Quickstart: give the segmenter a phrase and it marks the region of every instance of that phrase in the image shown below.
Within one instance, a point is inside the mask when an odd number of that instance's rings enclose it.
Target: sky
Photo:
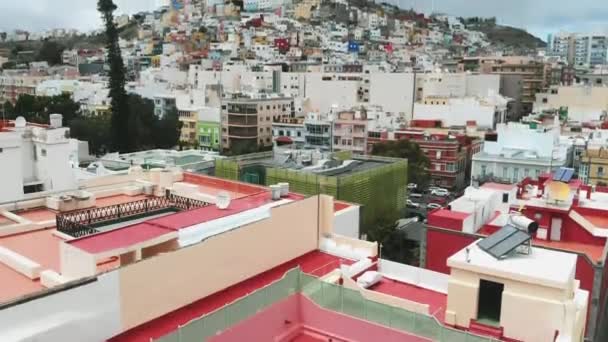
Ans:
[[[487,17],[496,16],[500,24],[523,28],[545,40],[548,33],[563,31],[574,32],[593,32],[608,33],[608,0],[439,0],[383,0],[387,2],[427,13],[434,11],[457,16],[478,16]],[[22,0],[18,1],[0,0],[0,30],[12,30],[17,28],[33,31],[40,31],[53,28],[74,28],[86,31],[101,28],[101,22],[96,7],[96,0]],[[133,13],[143,10],[151,10],[167,0],[115,0],[121,13]]]

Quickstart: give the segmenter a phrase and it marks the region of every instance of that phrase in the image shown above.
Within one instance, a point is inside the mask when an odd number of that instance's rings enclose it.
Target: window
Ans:
[[[535,178],[538,179],[540,175],[540,171],[541,170],[537,169],[535,171]]]
[[[34,184],[30,185],[27,185],[23,187],[23,190],[24,194],[28,194],[41,192],[44,190],[43,185],[44,184]]]
[[[598,177],[603,177],[604,175],[604,167],[598,167],[597,172]]]
[[[437,151],[436,154],[436,159],[439,159],[437,160],[441,159],[442,152],[441,151]]]
[[[503,193],[502,199],[502,203],[508,203],[509,201],[509,193]]]
[[[518,180],[519,176],[519,168],[514,168],[514,171],[513,176],[514,180]]]
[[[297,137],[301,137],[301,131],[297,131]]]
[[[508,167],[503,167],[503,178],[508,178]]]
[[[525,170],[524,168],[524,178],[525,178],[529,177],[530,171],[530,170],[526,168]]]
[[[40,155],[43,157],[46,157],[47,156],[47,152],[46,149],[41,149],[40,151]]]

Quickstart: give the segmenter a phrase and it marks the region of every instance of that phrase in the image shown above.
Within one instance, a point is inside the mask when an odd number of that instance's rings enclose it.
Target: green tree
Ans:
[[[166,113],[164,117],[160,118],[156,124],[154,135],[154,138],[158,148],[170,149],[175,147],[178,144],[181,132],[182,123],[179,119],[178,114],[176,109],[174,109]]]
[[[39,51],[36,59],[39,61],[46,61],[50,65],[57,65],[62,64],[62,54],[65,48],[64,46],[57,42],[49,40],[45,40],[41,47]]]
[[[102,155],[108,152],[109,148],[108,144],[111,138],[110,128],[111,124],[110,115],[101,115],[99,116],[94,116],[85,118],[81,117],[74,119],[70,124],[70,134],[73,138],[89,142],[89,152],[94,155]]]
[[[17,65],[16,62],[12,61],[10,61],[3,63],[0,67],[0,69],[6,70],[11,69],[16,69]]]
[[[118,42],[118,31],[114,22],[113,12],[118,8],[111,0],[98,0],[98,11],[101,12],[105,27],[107,56],[107,60],[110,66],[109,79],[110,77],[109,88],[110,88],[109,95],[111,99],[111,115],[112,150],[122,152],[128,152],[134,150],[137,135],[132,130],[135,126],[137,120],[129,115],[129,107],[127,94],[125,88],[126,81],[125,77],[126,71]]]
[[[429,182],[429,174],[428,169],[431,163],[424,153],[420,148],[418,144],[407,139],[400,140],[383,142],[374,145],[372,152],[373,155],[388,157],[408,159],[408,182],[417,184],[421,189],[427,186]]]
[[[63,121],[65,126],[69,126],[70,122],[80,116],[80,105],[72,100],[70,94],[64,94],[52,97],[40,96],[34,96],[27,94],[19,96],[14,107],[11,106],[10,111],[6,109],[7,118],[14,119],[18,116],[23,116],[29,122],[44,124],[49,124],[50,114],[57,113],[63,115]]]

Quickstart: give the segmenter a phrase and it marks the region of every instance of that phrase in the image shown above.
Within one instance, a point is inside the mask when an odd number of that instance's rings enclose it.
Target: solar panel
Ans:
[[[496,258],[499,259],[510,253],[514,250],[519,246],[531,239],[530,235],[522,231],[518,231],[492,248],[487,252]]]
[[[562,176],[561,181],[564,182],[569,183],[572,178],[574,174],[574,170],[570,168],[566,168]]]
[[[555,181],[559,181],[567,183],[571,180],[574,174],[574,169],[562,167],[555,171],[555,172],[553,176],[553,180]]]
[[[505,239],[506,239],[517,231],[517,228],[510,225],[507,225],[488,237],[485,238],[477,244],[479,248],[486,251],[490,249]]]
[[[499,259],[510,253],[519,246],[531,239],[531,236],[525,232],[520,230],[513,226],[507,225],[495,233],[484,239],[477,244],[479,248],[483,250],[497,259]]]
[[[561,181],[562,178],[564,174],[565,170],[565,168],[558,168],[560,169],[556,170],[553,176],[553,180],[557,181]]]

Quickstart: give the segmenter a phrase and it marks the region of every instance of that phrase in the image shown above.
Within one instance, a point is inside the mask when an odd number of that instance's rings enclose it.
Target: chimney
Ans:
[[[50,117],[50,127],[53,128],[61,128],[62,126],[62,118],[63,118],[61,114],[51,114]]]

